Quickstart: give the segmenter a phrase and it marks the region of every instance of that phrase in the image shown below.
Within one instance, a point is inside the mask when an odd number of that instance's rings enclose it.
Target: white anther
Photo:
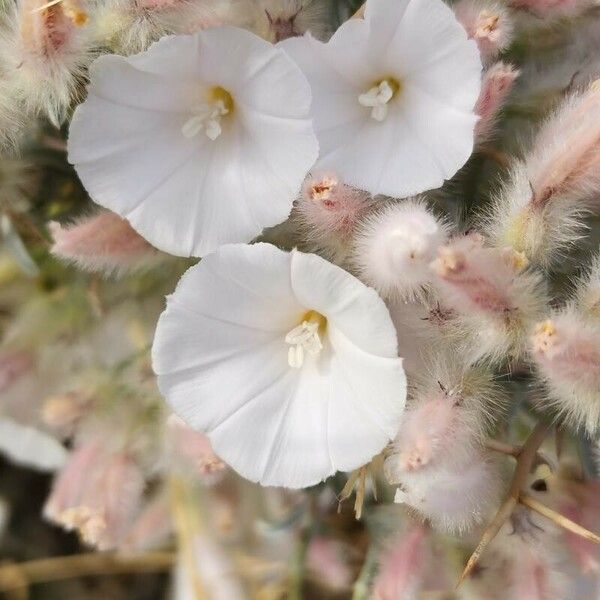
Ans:
[[[212,141],[216,140],[220,135],[222,131],[221,122],[221,118],[229,113],[229,111],[222,100],[217,100],[216,102],[208,104],[208,103],[199,104],[193,108],[194,115],[188,119],[182,128],[183,135],[187,138],[192,138],[202,131]]]
[[[318,331],[319,329],[319,322],[311,321],[303,321],[302,323],[288,332],[285,338],[285,342],[291,345],[288,351],[288,364],[294,368],[299,368],[303,366],[305,353],[314,356],[318,355],[322,348],[322,345]]]
[[[388,113],[388,104],[394,94],[394,90],[388,80],[382,80],[379,84],[372,87],[365,93],[359,95],[358,100],[361,105],[367,107],[371,107],[371,117],[375,120],[380,122],[384,120]]]

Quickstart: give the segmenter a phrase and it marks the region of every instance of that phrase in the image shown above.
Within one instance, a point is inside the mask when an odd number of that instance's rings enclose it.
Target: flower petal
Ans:
[[[316,484],[339,469],[353,469],[369,461],[396,433],[406,391],[402,360],[396,357],[396,334],[382,299],[352,276],[317,256],[285,252],[267,244],[225,246],[186,272],[158,322],[153,349],[153,364],[161,391],[175,411],[193,428],[206,432],[216,453],[249,480],[295,488]],[[307,310],[318,310],[328,319],[320,355],[308,356],[299,370],[288,366],[285,335],[300,322]]]
[[[329,338],[333,348],[330,381],[328,432],[329,453],[336,470],[349,471],[361,466],[377,454],[396,436],[405,406],[407,387],[401,359],[370,355],[354,345],[337,327],[332,327]]]
[[[310,82],[313,92],[313,116],[321,152],[316,168],[337,172],[346,182],[375,194],[404,197],[439,187],[462,167],[472,152],[475,120],[474,108],[480,89],[481,65],[476,43],[467,39],[467,34],[450,9],[440,0],[367,0],[365,20],[354,20],[343,25],[327,44],[321,43],[308,36],[287,40],[282,45],[300,66]],[[372,107],[359,105],[358,98],[390,78],[399,84],[394,95],[386,103]]]

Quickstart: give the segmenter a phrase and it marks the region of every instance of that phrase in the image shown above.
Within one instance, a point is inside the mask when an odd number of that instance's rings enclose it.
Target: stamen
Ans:
[[[312,356],[317,356],[323,348],[319,334],[319,329],[324,325],[325,317],[311,310],[301,324],[289,331],[285,337],[285,342],[291,345],[288,351],[288,364],[293,368],[301,368],[304,363],[305,354]]]
[[[388,113],[388,104],[400,89],[400,85],[394,78],[387,78],[372,87],[365,93],[359,95],[358,100],[360,105],[371,108],[371,117],[375,120],[380,122],[384,120]]]
[[[182,128],[183,135],[187,138],[191,138],[202,132],[212,141],[216,140],[222,132],[221,119],[232,111],[233,107],[233,100],[230,94],[224,88],[216,87],[210,90],[206,95],[207,101],[198,104],[192,108],[193,116],[188,119],[184,124]]]

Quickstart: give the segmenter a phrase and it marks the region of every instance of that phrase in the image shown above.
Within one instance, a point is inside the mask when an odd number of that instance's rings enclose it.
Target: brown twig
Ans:
[[[551,424],[539,421],[516,456],[517,462],[506,500],[500,507],[494,518],[484,532],[481,540],[469,559],[458,582],[457,587],[467,578],[474,568],[482,554],[489,544],[493,540],[504,524],[510,517],[518,503],[524,486],[537,456],[537,452],[551,428]]]
[[[110,553],[93,552],[89,553],[41,559],[20,563],[11,563],[0,566],[0,591],[3,592],[28,585],[88,576],[138,572],[137,573],[169,570],[175,562],[175,554],[170,552],[155,552],[129,556]]]
[[[516,458],[518,458],[522,450],[522,446],[511,444],[493,439],[488,439],[485,443],[485,447],[490,450]],[[532,466],[534,468],[542,464],[548,465],[553,470],[556,466],[554,462],[542,452],[538,451],[536,453],[535,460]]]
[[[494,439],[490,439],[485,442],[485,447],[491,450],[517,458],[521,451],[521,446],[514,445],[503,442]]]

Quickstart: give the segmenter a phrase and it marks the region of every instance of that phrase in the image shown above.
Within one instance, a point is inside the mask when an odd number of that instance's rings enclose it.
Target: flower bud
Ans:
[[[44,0],[21,0],[10,22],[10,28],[3,42],[3,55],[7,61],[6,80],[13,88],[14,93],[24,105],[26,111],[34,114],[43,113],[57,128],[63,122],[70,106],[84,80],[85,69],[91,60],[91,37],[86,26],[87,12],[74,0],[65,0],[59,3],[48,3]]]
[[[487,141],[492,134],[496,120],[520,72],[511,66],[502,62],[498,62],[490,67],[483,75],[482,88],[475,107],[475,112],[480,118],[475,127],[475,136],[478,143]]]
[[[55,222],[48,224],[54,241],[51,251],[55,256],[74,263],[85,270],[109,273],[113,272],[122,273],[148,268],[160,262],[162,255],[134,230],[127,221],[109,211],[102,211],[95,215],[85,218],[70,226],[63,226]]]
[[[352,262],[361,279],[367,284],[374,288],[385,298],[409,300],[421,295],[423,287],[429,283],[432,277],[429,264],[435,256],[439,247],[446,241],[447,234],[445,224],[434,217],[421,200],[415,199],[390,205],[382,210],[367,217],[358,230],[355,238]]]
[[[571,307],[537,324],[531,337],[531,353],[539,372],[545,383],[548,390],[548,396],[542,400],[541,404],[553,407],[572,427],[584,427],[590,435],[594,435],[600,428],[600,325],[584,319]]]
[[[335,174],[321,174],[308,177],[303,186],[301,195],[296,204],[297,215],[309,245],[316,251],[324,254],[329,258],[337,262],[343,262],[349,252],[352,233],[359,222],[371,207],[371,199],[367,193],[344,184]]]
[[[484,64],[488,64],[497,58],[500,53],[507,48],[512,40],[513,24],[506,6],[495,2],[470,0],[461,0],[452,6],[457,18],[466,30],[469,37],[477,42]]]

